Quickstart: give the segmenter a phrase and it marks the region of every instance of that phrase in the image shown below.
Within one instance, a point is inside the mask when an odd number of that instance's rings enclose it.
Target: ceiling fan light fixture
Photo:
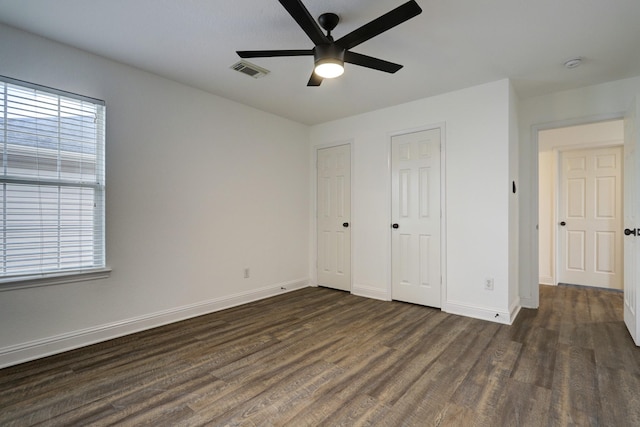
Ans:
[[[334,78],[341,76],[344,72],[344,66],[342,61],[339,61],[333,58],[325,58],[316,62],[314,72],[321,77],[329,79]]]
[[[314,49],[299,49],[244,51],[236,51],[241,58],[283,57],[297,56],[314,56],[314,70],[307,84],[308,87],[316,87],[321,85],[323,79],[336,78],[344,73],[344,62],[388,73],[394,73],[401,69],[402,65],[354,52],[351,49],[395,27],[420,14],[422,10],[415,0],[409,0],[405,3],[335,40],[331,33],[340,20],[338,15],[334,13],[324,13],[315,21],[301,0],[278,0],[314,44]],[[327,32],[325,36],[323,29]]]
[[[344,50],[333,44],[326,44],[324,45],[319,45],[314,48],[315,67],[314,72],[320,77],[329,79],[338,77],[344,73]]]

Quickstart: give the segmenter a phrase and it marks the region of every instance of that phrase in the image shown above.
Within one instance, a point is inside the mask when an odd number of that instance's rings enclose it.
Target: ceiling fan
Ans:
[[[420,14],[422,10],[416,1],[412,0],[402,5],[364,25],[335,41],[331,35],[331,31],[336,27],[339,21],[338,15],[331,13],[325,13],[319,16],[318,21],[321,27],[328,32],[326,36],[300,0],[279,0],[284,7],[315,45],[313,49],[299,50],[278,50],[236,51],[241,58],[304,56],[314,56],[315,64],[314,70],[306,86],[320,86],[324,78],[333,78],[343,74],[345,62],[390,73],[394,73],[401,69],[402,65],[354,52],[350,50],[360,44]]]

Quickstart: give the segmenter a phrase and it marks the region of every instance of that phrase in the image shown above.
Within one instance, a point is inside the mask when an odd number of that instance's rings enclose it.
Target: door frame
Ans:
[[[530,190],[531,197],[530,202],[532,225],[529,230],[529,237],[531,244],[531,250],[529,260],[531,266],[531,270],[528,284],[531,297],[527,298],[523,307],[532,308],[539,308],[539,261],[538,257],[539,251],[539,235],[538,230],[539,216],[539,132],[541,131],[595,123],[599,122],[617,120],[623,120],[625,116],[625,112],[613,113],[594,115],[545,123],[541,123],[532,125],[530,131],[532,154],[530,158],[531,175]]]
[[[316,287],[319,285],[318,280],[318,236],[317,232],[318,226],[318,222],[317,218],[318,212],[318,184],[317,180],[318,174],[318,151],[324,149],[348,145],[350,152],[350,200],[351,204],[350,227],[350,231],[351,241],[349,253],[350,271],[349,286],[350,284],[350,293],[353,293],[353,246],[354,236],[353,221],[354,205],[353,201],[354,161],[354,148],[353,139],[338,141],[324,144],[314,145],[313,148],[312,170],[315,171],[311,186],[312,219],[310,224],[312,228],[311,234],[309,266],[310,276],[310,285]]]
[[[447,308],[446,304],[447,298],[447,252],[446,203],[446,122],[440,122],[432,124],[390,132],[387,135],[389,193],[387,198],[388,202],[387,216],[388,234],[387,257],[388,267],[387,290],[387,300],[392,301],[392,231],[391,227],[392,219],[392,141],[393,137],[419,132],[436,129],[440,129],[440,207],[441,211],[440,220],[440,251],[441,293],[440,310],[446,312]]]

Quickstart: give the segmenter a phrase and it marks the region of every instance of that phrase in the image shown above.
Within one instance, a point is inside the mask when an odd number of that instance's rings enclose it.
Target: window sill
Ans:
[[[57,273],[8,277],[0,279],[0,292],[5,291],[54,285],[69,283],[107,278],[109,278],[112,269],[106,266],[105,268],[86,270],[80,270]]]

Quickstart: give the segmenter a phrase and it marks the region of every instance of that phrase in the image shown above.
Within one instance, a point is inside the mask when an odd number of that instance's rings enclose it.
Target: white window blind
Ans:
[[[104,102],[0,76],[0,156],[1,160],[0,191],[0,278],[41,275],[79,271],[105,267],[104,215],[105,207],[105,158],[104,154],[105,136],[105,107]]]

